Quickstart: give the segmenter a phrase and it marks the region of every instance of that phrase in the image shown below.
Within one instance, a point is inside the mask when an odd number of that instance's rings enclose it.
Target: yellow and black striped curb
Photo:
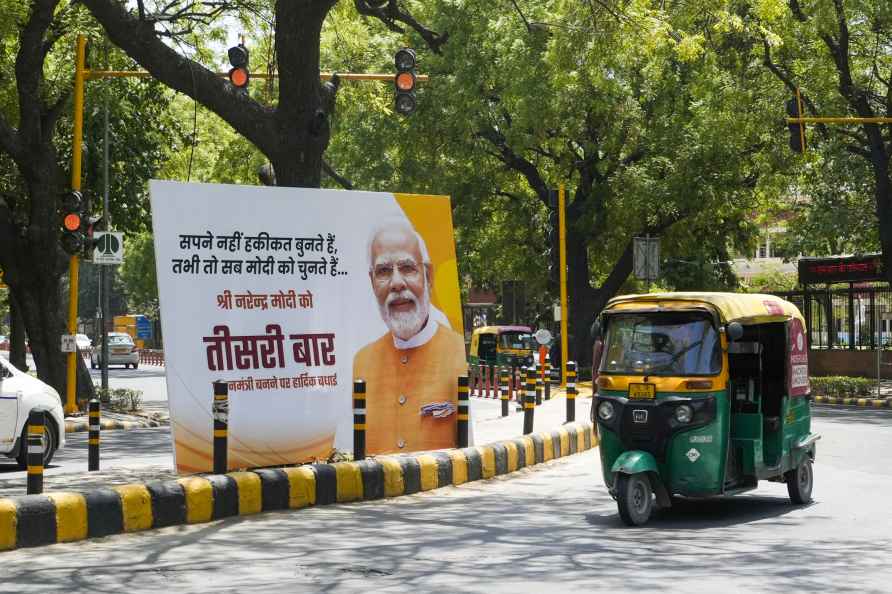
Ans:
[[[60,492],[0,499],[0,550],[37,546],[183,524],[201,523],[228,517],[250,515],[265,511],[303,508],[309,506],[395,497],[504,475],[526,467],[587,450],[598,445],[592,423],[568,423],[550,432],[542,432],[481,446],[396,457],[380,457],[362,461],[233,472],[222,475],[197,475],[169,481],[156,481],[98,489],[87,492]]]
[[[892,408],[892,400],[885,398],[878,399],[872,398],[841,398],[822,396],[814,396],[814,403],[825,405],[839,405],[863,407],[874,408]]]
[[[168,424],[157,420],[151,419],[147,419],[140,421],[124,421],[109,419],[101,419],[100,424],[101,430],[124,430],[151,427],[157,427]],[[70,433],[89,431],[89,422],[86,418],[77,420],[65,419],[65,432]]]

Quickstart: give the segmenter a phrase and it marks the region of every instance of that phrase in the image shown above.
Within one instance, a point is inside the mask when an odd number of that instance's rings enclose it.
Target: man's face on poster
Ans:
[[[370,278],[382,318],[394,335],[403,340],[407,340],[419,332],[424,326],[430,312],[429,265],[424,263],[418,239],[408,228],[395,227],[382,230],[376,235],[371,245],[370,255],[371,259]]]

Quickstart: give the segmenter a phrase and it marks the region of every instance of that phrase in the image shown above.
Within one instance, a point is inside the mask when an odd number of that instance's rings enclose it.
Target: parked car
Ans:
[[[83,334],[76,334],[76,342],[78,350],[83,354],[89,353],[92,348],[92,341],[87,335]]]
[[[130,335],[125,333],[108,333],[108,339],[109,365],[122,365],[126,368],[131,366],[136,369],[139,363],[139,352]],[[102,349],[97,347],[91,352],[91,367],[95,369],[102,365],[101,352]]]
[[[44,465],[49,464],[55,452],[65,446],[64,416],[61,398],[56,390],[42,381],[19,370],[4,358],[0,357],[0,454],[16,459],[21,469],[27,468],[26,452],[27,448],[27,421],[31,411],[44,411],[46,427],[43,441]]]

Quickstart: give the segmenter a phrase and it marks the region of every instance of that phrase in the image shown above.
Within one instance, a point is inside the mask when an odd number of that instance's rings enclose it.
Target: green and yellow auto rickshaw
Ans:
[[[475,329],[472,334],[469,352],[469,364],[505,367],[527,367],[532,364],[533,358],[534,340],[531,333],[531,328],[527,326],[486,326]]]
[[[654,507],[670,507],[673,495],[693,498],[740,493],[755,488],[760,479],[786,483],[791,501],[802,505],[811,501],[817,435],[811,432],[807,348],[803,316],[793,304],[772,295],[709,293],[668,293],[617,297],[611,300],[594,323],[598,393],[591,412],[598,428],[603,477],[626,525],[641,525],[648,521]]]

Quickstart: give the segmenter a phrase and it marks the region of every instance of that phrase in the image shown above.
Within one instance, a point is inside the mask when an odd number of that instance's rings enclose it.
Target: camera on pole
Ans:
[[[65,193],[61,196],[62,232],[60,239],[61,245],[64,251],[68,254],[73,256],[80,254],[83,244],[83,231],[82,226],[84,202],[82,194],[74,189]]]
[[[250,73],[248,67],[249,57],[249,53],[245,45],[241,43],[228,49],[228,55],[229,61],[232,67],[229,71],[228,76],[230,82],[238,89],[246,89],[250,80]]]
[[[417,104],[415,95],[416,79],[416,54],[414,50],[409,48],[403,48],[396,52],[394,61],[397,72],[395,76],[394,81],[396,91],[395,106],[396,112],[407,117],[415,111]]]

